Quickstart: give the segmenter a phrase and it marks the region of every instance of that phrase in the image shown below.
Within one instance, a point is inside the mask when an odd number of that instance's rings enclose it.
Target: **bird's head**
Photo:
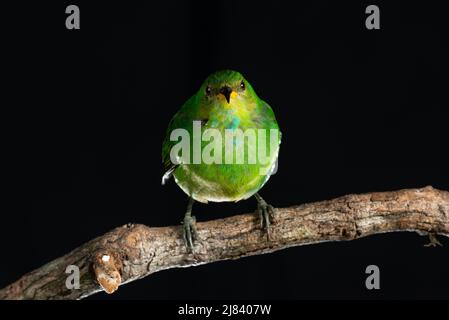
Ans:
[[[199,94],[206,104],[209,104],[226,108],[239,108],[239,106],[249,106],[256,102],[257,97],[252,87],[247,81],[239,72],[230,70],[221,70],[223,71],[218,71],[210,75],[204,82],[200,89]]]

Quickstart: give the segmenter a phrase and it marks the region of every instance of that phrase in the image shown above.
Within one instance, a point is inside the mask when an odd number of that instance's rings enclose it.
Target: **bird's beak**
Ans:
[[[235,92],[228,86],[223,86],[220,90],[220,94],[222,94],[225,98],[229,105],[230,101],[230,98],[235,96]]]

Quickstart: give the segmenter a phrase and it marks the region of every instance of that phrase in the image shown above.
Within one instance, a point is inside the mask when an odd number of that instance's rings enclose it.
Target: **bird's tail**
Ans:
[[[177,165],[174,165],[168,169],[165,173],[162,178],[162,185],[165,185],[168,180],[170,179],[173,174],[174,170],[176,169]]]

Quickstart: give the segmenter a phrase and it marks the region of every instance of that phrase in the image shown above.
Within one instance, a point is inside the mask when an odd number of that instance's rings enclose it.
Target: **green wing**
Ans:
[[[171,141],[170,138],[171,133],[174,129],[181,128],[188,128],[189,123],[191,127],[192,115],[195,110],[195,95],[188,99],[181,108],[173,117],[169,123],[164,140],[162,146],[162,161],[164,168],[165,173],[162,179],[162,184],[164,184],[171,176],[174,171],[178,165],[173,163],[170,158],[170,152],[172,148],[178,141]]]

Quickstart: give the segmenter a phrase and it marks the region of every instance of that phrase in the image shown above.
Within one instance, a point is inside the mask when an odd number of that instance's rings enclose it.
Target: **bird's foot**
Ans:
[[[424,247],[435,247],[439,246],[442,247],[443,245],[439,241],[434,233],[429,233],[429,243],[424,245]]]
[[[190,214],[186,214],[183,221],[183,237],[187,248],[190,253],[192,253],[194,249],[194,242],[197,238],[196,221],[196,220],[195,216],[191,216]]]
[[[259,216],[260,224],[260,228],[266,232],[267,239],[270,240],[271,238],[271,226],[272,222],[274,219],[274,208],[265,201],[260,195],[256,194],[255,196],[258,203],[258,207],[257,209]]]

